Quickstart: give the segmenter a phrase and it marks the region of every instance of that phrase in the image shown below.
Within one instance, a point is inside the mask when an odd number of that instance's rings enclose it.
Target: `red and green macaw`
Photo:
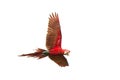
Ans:
[[[47,50],[41,49],[40,48],[36,49],[37,50],[33,53],[19,55],[21,56],[36,57],[40,59],[45,57],[47,56],[52,60],[59,65],[59,66],[64,67],[69,65],[66,58],[65,59],[64,55],[68,55],[70,52],[70,51],[66,49],[62,49],[61,44],[62,37],[61,30],[60,26],[59,17],[57,13],[52,14],[54,13],[52,13],[49,18],[48,29],[46,39],[46,44]]]

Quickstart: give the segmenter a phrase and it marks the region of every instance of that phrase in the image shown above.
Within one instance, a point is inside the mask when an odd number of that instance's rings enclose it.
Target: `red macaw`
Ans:
[[[37,57],[39,59],[43,58],[44,57],[49,56],[49,58],[59,65],[59,66],[64,67],[69,65],[66,58],[65,59],[64,55],[68,55],[70,52],[70,51],[66,49],[62,49],[61,45],[61,41],[62,37],[60,26],[59,18],[57,13],[54,14],[52,13],[49,18],[48,29],[46,39],[46,44],[47,50],[41,49],[40,48],[36,49],[36,52],[27,54],[23,54],[19,56]]]

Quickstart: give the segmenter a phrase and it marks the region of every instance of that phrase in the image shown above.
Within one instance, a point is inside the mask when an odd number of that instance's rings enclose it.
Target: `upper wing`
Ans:
[[[69,65],[67,61],[67,60],[63,55],[59,54],[60,55],[49,55],[49,58],[59,65],[59,66],[64,67]]]
[[[50,14],[48,26],[48,31],[46,39],[46,46],[49,51],[51,49],[58,46],[61,47],[61,38],[62,38],[60,26],[58,14],[57,13],[53,14],[53,12],[51,16]]]

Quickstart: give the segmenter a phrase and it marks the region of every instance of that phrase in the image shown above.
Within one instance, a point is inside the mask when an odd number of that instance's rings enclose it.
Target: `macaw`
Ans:
[[[62,49],[61,44],[62,37],[60,24],[59,19],[59,17],[57,13],[52,14],[54,13],[52,13],[49,18],[48,29],[46,39],[46,46],[47,50],[39,48],[37,49],[36,50],[34,53],[25,54],[19,55],[22,56],[35,57],[39,59],[43,58],[47,56],[56,63],[60,66],[62,67],[69,66],[69,65],[66,58],[65,59],[64,55],[69,55],[70,51],[66,49]]]

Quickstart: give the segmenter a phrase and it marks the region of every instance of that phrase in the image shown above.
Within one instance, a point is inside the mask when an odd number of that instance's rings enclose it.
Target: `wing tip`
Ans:
[[[63,66],[59,65],[61,67],[68,67],[70,65],[68,64],[66,65],[61,65]]]
[[[50,16],[49,19],[52,18],[56,18],[54,17],[58,18],[58,13],[56,12],[52,12],[52,13],[48,15]]]

